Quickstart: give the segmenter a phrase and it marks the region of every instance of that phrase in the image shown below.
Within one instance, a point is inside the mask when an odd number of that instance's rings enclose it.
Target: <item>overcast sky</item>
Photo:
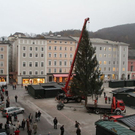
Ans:
[[[118,25],[131,23],[135,23],[135,0],[0,0],[0,37],[3,36],[8,36],[17,32],[41,34],[43,32],[47,32],[51,31],[53,32],[71,29],[82,29],[83,23],[85,18],[89,17],[90,18],[90,22],[87,26],[89,31],[96,31],[103,28],[110,27]]]

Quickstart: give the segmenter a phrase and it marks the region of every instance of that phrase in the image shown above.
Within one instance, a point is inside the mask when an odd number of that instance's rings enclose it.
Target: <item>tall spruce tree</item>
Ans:
[[[98,94],[101,89],[101,87],[103,83],[101,79],[100,80],[101,73],[99,69],[99,65],[95,54],[95,48],[92,47],[92,43],[90,42],[88,32],[85,27],[83,32],[81,42],[80,42],[76,58],[75,63],[75,67],[74,71],[75,75],[72,80],[70,85],[71,93],[74,95],[85,96],[85,105],[87,105],[87,100],[89,93],[93,98],[94,94]]]

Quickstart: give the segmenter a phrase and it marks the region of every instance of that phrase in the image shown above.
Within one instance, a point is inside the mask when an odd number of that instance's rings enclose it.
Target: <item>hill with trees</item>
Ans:
[[[97,38],[106,39],[114,41],[122,42],[130,44],[132,48],[135,48],[135,23],[131,24],[128,24],[120,25],[112,27],[104,28],[99,30],[95,32],[89,32],[89,36],[92,38]],[[55,35],[68,36],[72,36],[79,37],[81,32],[81,30],[76,30],[70,29],[72,30],[65,30],[58,32],[51,33]]]

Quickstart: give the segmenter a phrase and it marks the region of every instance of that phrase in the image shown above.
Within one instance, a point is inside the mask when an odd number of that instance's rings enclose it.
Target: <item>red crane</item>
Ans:
[[[67,96],[63,98],[66,99],[63,101],[68,102],[68,100],[73,99],[71,100],[75,99],[75,101],[77,97],[70,94],[69,88],[68,87],[69,83],[72,73],[75,61],[79,46],[79,45],[81,41],[83,32],[85,28],[86,24],[89,20],[89,18],[86,18],[84,22],[84,23],[81,33],[77,46],[74,56],[71,66],[68,76],[68,78],[66,82],[65,87],[64,87],[61,89],[65,92],[65,96]],[[80,97],[79,100],[76,100],[80,102]]]

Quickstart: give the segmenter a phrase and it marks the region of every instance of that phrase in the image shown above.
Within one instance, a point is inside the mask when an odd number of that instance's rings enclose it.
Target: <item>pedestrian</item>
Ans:
[[[51,135],[49,131],[47,135]]]
[[[29,126],[27,133],[29,134],[27,135],[32,135],[32,131],[30,127]]]
[[[78,128],[80,124],[79,122],[75,121],[75,128]]]
[[[111,99],[112,98],[108,97],[108,103],[110,104]]]
[[[34,134],[38,133],[37,132],[37,123],[35,121],[33,125]]]
[[[20,128],[20,124],[19,119],[16,124],[16,129],[19,129]]]
[[[15,135],[19,135],[20,132],[19,129],[16,129],[16,131],[14,131]]]
[[[76,135],[81,135],[81,129],[78,127],[76,131]]]
[[[25,120],[23,118],[22,123],[22,128],[24,131],[25,125]]]
[[[16,83],[14,87],[15,89],[16,91]]]
[[[38,112],[35,112],[35,121],[39,122],[38,121]]]
[[[15,101],[17,102],[18,97],[19,96],[15,95]]]
[[[40,122],[41,113],[42,112],[38,111],[38,119]]]
[[[98,104],[98,95],[96,95],[96,98]]]
[[[6,124],[6,131],[7,135],[10,135],[10,129],[9,124]]]
[[[4,97],[1,93],[1,101],[4,101]]]
[[[29,117],[27,118],[29,118],[29,122],[32,123],[33,115],[30,113]]]
[[[10,123],[12,124],[12,116],[11,113],[8,117]]]
[[[61,135],[64,135],[64,126],[63,124],[60,128],[61,132]]]
[[[3,95],[5,91],[3,87],[2,90]]]
[[[57,129],[57,125],[58,121],[56,117],[55,117],[53,121],[54,125],[54,129]]]
[[[14,83],[12,86],[12,87],[14,91]]]
[[[0,123],[0,129],[2,129],[3,123]]]
[[[27,132],[29,130],[30,126],[30,124],[29,119],[26,120],[27,128]]]
[[[104,92],[104,99],[106,96],[106,92]]]
[[[107,105],[107,95],[105,98],[105,102]]]

